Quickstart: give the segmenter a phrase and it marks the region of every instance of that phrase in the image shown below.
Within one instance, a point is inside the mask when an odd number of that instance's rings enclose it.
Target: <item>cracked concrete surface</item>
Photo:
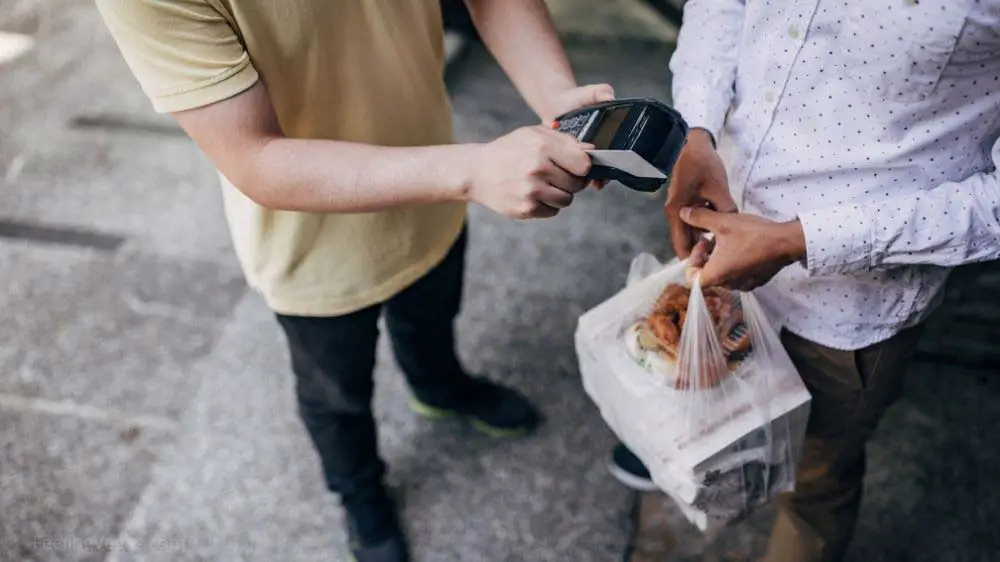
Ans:
[[[0,239],[0,391],[0,561],[281,561],[344,560],[339,507],[323,490],[315,457],[295,415],[287,356],[277,327],[259,298],[247,292],[231,249],[213,169],[167,119],[154,115],[103,29],[92,3],[84,0],[0,0],[0,31],[34,37],[34,46],[0,65],[0,218],[121,235],[125,243],[111,251]],[[466,299],[460,327],[460,352],[470,368],[518,386],[544,409],[549,421],[537,436],[510,443],[488,440],[459,424],[418,421],[405,407],[406,390],[386,346],[380,347],[376,406],[384,452],[420,562],[617,560],[630,535],[630,496],[604,473],[604,456],[614,440],[580,386],[571,337],[577,316],[621,287],[632,255],[646,250],[667,258],[667,233],[658,198],[612,188],[580,196],[571,210],[548,222],[513,223],[474,208]],[[992,560],[1000,547],[994,527],[1000,495],[990,471],[998,457],[991,430],[998,416],[994,330],[952,323],[926,349],[926,355],[873,447],[870,492],[853,552],[854,560]],[[638,31],[649,14],[622,0],[579,11],[580,1],[551,0],[581,81],[611,81],[620,95],[669,97],[669,36],[659,27]],[[460,139],[484,141],[534,119],[484,50],[474,47],[450,77]],[[654,560],[739,560],[759,551],[769,523],[766,511],[709,544],[652,495],[644,497],[641,539],[675,541]],[[960,295],[962,317],[984,315],[987,328],[995,322],[996,270],[990,270]],[[948,357],[970,357],[967,341],[986,333],[975,349],[986,371],[956,370]]]
[[[270,312],[245,287],[230,246],[213,169],[167,119],[153,114],[101,24],[92,3],[81,0],[0,1],[0,29],[35,36],[34,48],[0,66],[0,176],[3,182],[0,217],[70,231],[83,229],[123,238],[118,248],[74,247],[0,237],[0,302],[5,318],[0,329],[0,559],[15,561],[345,560],[339,506],[323,489],[315,456],[295,414],[287,354]],[[405,406],[406,390],[388,349],[380,348],[376,408],[393,489],[399,494],[419,561],[605,560],[618,555],[626,542],[628,495],[604,473],[603,454],[613,439],[583,394],[575,368],[571,334],[577,316],[621,284],[633,253],[666,250],[666,232],[656,199],[612,188],[580,197],[571,212],[547,222],[516,223],[473,209],[467,290],[460,330],[461,353],[470,368],[518,386],[544,409],[548,422],[537,436],[511,443],[484,438],[461,424],[420,422]],[[460,139],[485,141],[535,119],[484,50],[474,48],[450,77]],[[583,80],[610,80],[622,94],[664,96],[669,79],[620,62],[631,57],[666,59],[670,46],[657,42],[580,38],[568,44]]]

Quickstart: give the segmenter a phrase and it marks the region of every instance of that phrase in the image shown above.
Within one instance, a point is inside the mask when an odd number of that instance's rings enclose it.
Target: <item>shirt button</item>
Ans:
[[[753,154],[752,150],[746,149],[743,154],[747,159],[752,158]]]
[[[793,38],[799,38],[801,33],[798,27],[798,26],[793,24],[789,27],[788,31],[789,35]]]

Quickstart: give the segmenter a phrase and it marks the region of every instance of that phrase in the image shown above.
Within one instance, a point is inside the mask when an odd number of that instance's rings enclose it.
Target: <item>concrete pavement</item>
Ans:
[[[167,118],[153,114],[102,26],[92,3],[82,0],[2,1],[0,30],[33,36],[35,48],[0,66],[1,285],[0,368],[0,561],[268,561],[344,560],[339,507],[322,489],[316,458],[295,415],[287,358],[280,332],[258,297],[247,292],[231,250],[213,170]],[[571,212],[552,221],[517,224],[474,209],[465,310],[461,320],[461,353],[471,368],[520,387],[543,408],[549,421],[538,435],[518,442],[493,441],[452,423],[434,424],[418,420],[405,406],[405,388],[389,353],[381,348],[376,406],[393,488],[400,494],[419,561],[607,560],[619,554],[627,538],[629,496],[603,472],[603,455],[613,439],[583,394],[575,368],[571,334],[578,314],[609,295],[625,278],[629,258],[640,251],[665,251],[666,232],[656,199],[611,188],[581,197]],[[488,140],[534,119],[490,58],[477,48],[451,76],[460,139]],[[667,61],[668,45],[582,38],[569,45],[584,80],[611,80],[622,94],[663,96],[667,77],[622,60]]]
[[[103,29],[91,2],[80,0],[0,0],[0,30],[34,37],[34,48],[0,64],[0,287],[0,501],[0,561],[282,561],[343,560],[339,507],[322,489],[316,460],[294,413],[287,359],[280,333],[260,300],[246,290],[231,251],[213,170],[168,119],[154,115]],[[613,439],[581,389],[571,339],[577,315],[619,289],[632,256],[645,250],[667,257],[666,231],[656,198],[612,189],[583,195],[563,216],[545,222],[511,223],[474,208],[467,291],[460,331],[461,354],[471,368],[518,386],[543,407],[549,421],[537,436],[509,444],[478,436],[460,425],[421,422],[405,408],[405,389],[387,348],[381,348],[376,405],[392,484],[401,496],[419,561],[603,561],[616,559],[629,537],[630,496],[604,473],[603,458]],[[872,449],[867,501],[852,560],[991,560],[1000,547],[994,527],[1000,492],[989,474],[998,457],[991,430],[998,418],[995,341],[997,272],[987,268],[957,299],[956,315],[929,341],[900,406],[892,412]],[[620,95],[668,96],[666,32],[628,5],[602,20],[600,7],[581,12],[570,1],[551,1],[582,81],[611,81]],[[486,140],[533,119],[508,82],[482,49],[475,48],[450,76],[461,140]],[[656,495],[644,496],[641,540],[672,541],[654,560],[743,560],[759,552],[766,536],[767,512],[707,543]]]

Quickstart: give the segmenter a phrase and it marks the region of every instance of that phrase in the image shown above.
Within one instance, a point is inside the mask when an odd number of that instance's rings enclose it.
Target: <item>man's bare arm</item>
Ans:
[[[241,95],[204,107],[174,114],[182,127],[226,177],[250,198],[262,206],[283,210],[327,213],[376,211],[398,206],[465,200],[471,175],[467,165],[478,146],[465,145],[412,148],[381,147],[338,141],[285,138],[282,133],[264,85],[259,83]]]
[[[370,212],[444,201],[474,201],[513,218],[550,217],[572,202],[572,194],[584,187],[578,178],[589,170],[589,159],[576,139],[537,127],[520,129],[492,143],[422,147],[386,147],[327,140],[294,139],[283,136],[264,84],[259,83],[240,95],[205,107],[173,114],[180,124],[226,178],[257,204],[271,209],[321,213],[347,213]]]
[[[562,113],[592,103],[613,99],[614,93],[610,86],[602,84],[578,88],[569,62],[557,34],[544,0],[465,0],[473,20],[484,42],[529,105],[543,121],[547,122]]]

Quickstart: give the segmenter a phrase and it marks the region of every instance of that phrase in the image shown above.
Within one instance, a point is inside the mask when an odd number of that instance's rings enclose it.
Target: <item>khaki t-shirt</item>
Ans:
[[[288,137],[332,139],[390,146],[446,144],[452,142],[451,107],[442,77],[444,63],[442,18],[437,0],[97,0],[97,5],[124,58],[158,112],[174,112],[207,105],[238,94],[264,79],[284,132]],[[443,259],[460,232],[466,218],[465,204],[438,204],[377,213],[315,214],[266,210],[252,202],[222,177],[226,214],[237,253],[250,285],[261,292],[272,309],[283,314],[316,316],[345,314],[387,299],[424,275]]]

